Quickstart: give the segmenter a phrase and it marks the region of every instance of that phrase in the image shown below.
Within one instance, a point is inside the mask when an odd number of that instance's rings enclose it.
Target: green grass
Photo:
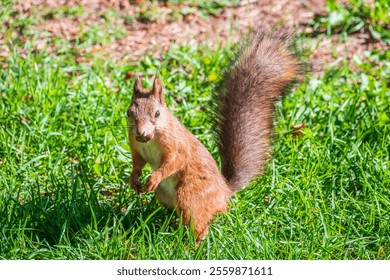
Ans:
[[[367,31],[373,39],[380,39],[390,44],[390,30],[389,32],[390,22],[389,13],[390,5],[388,1],[373,1],[372,6],[366,5],[363,0],[350,0],[345,7],[334,0],[327,0],[328,5],[325,10],[329,13],[326,17],[317,18],[314,25],[317,27],[319,26],[326,27],[328,35],[336,30],[342,34],[343,36],[363,30]]]
[[[24,42],[5,36],[12,52],[9,57],[0,59],[4,66],[0,74],[0,258],[5,259],[390,259],[390,87],[390,51],[381,52],[374,50],[354,59],[352,69],[347,63],[329,68],[318,78],[311,76],[277,105],[272,159],[264,176],[233,197],[228,213],[217,216],[205,241],[196,249],[193,235],[172,212],[159,206],[153,195],[136,196],[128,184],[131,167],[131,159],[126,138],[127,125],[125,111],[130,101],[133,81],[124,79],[129,71],[153,75],[158,69],[165,88],[167,103],[176,116],[205,144],[215,158],[219,160],[207,109],[211,94],[215,90],[216,77],[225,63],[224,50],[211,51],[207,46],[173,46],[162,61],[147,57],[137,65],[119,65],[95,58],[89,63],[76,63],[71,49],[81,48],[101,39],[102,35],[91,33],[93,38],[64,46],[63,56],[34,51],[32,38]],[[388,38],[379,13],[361,13],[368,8],[357,9],[347,8],[352,15],[373,24],[373,29],[380,33],[380,38]],[[9,10],[2,10],[2,20],[7,18],[9,27],[28,32],[30,24],[9,15]],[[290,126],[305,122],[301,137],[294,137]],[[344,31],[344,26],[329,30],[330,34]],[[376,1],[388,11],[386,1]],[[325,23],[325,17],[318,20],[318,27]],[[350,27],[345,27],[347,39]]]

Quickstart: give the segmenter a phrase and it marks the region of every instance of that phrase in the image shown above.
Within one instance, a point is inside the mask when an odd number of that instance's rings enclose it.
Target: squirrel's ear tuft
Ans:
[[[143,90],[142,86],[142,82],[140,76],[137,76],[136,80],[134,84],[134,94],[141,93]]]
[[[156,77],[154,80],[153,85],[152,94],[159,100],[161,104],[165,104],[165,101],[163,92],[163,88],[162,84],[158,78]]]

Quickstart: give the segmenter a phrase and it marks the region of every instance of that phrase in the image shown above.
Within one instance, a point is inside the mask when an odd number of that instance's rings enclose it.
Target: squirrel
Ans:
[[[214,100],[216,117],[215,125],[222,168],[220,172],[216,162],[204,145],[176,119],[168,109],[164,99],[163,86],[159,79],[155,78],[151,90],[144,89],[139,75],[136,79],[131,103],[127,111],[129,126],[128,136],[132,156],[133,168],[130,178],[130,185],[137,193],[155,191],[156,198],[163,205],[176,211],[186,225],[193,224],[196,236],[196,245],[198,246],[207,233],[211,221],[216,214],[228,210],[228,201],[233,194],[241,189],[262,173],[270,156],[270,148],[273,125],[274,102],[281,98],[288,87],[300,75],[301,65],[294,52],[290,51],[291,33],[287,28],[279,28],[273,31],[258,29],[241,49],[229,68],[222,73],[221,83]],[[146,181],[145,189],[139,181],[143,168],[148,162],[154,170]]]

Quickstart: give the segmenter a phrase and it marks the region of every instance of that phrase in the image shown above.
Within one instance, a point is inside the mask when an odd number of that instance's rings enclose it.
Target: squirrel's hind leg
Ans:
[[[194,227],[196,238],[196,244],[197,248],[199,246],[201,241],[205,238],[208,232],[209,226],[210,223],[213,217],[213,215],[205,215],[210,217],[209,218],[201,217],[202,216],[196,214],[192,214],[190,209],[186,208],[187,209],[179,209],[181,208],[177,209],[178,214],[182,216],[183,222],[183,224]]]
[[[196,245],[199,246],[200,242],[204,239],[208,232],[209,226],[214,216],[221,212],[226,212],[228,208],[227,204],[226,197],[221,190],[221,188],[214,185],[208,187],[204,189],[197,190],[195,186],[192,187],[187,185],[185,188],[178,187],[177,194],[177,203],[178,201],[177,214],[182,216],[183,222],[185,225],[189,225],[193,224],[196,236]]]

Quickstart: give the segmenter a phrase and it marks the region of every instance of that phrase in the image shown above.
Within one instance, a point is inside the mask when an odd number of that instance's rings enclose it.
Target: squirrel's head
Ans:
[[[140,77],[137,77],[134,86],[134,90],[131,104],[128,109],[127,112],[128,119],[130,123],[130,131],[134,134],[137,141],[144,143],[148,142],[154,138],[155,134],[159,129],[163,129],[166,121],[167,108],[165,103],[162,85],[158,78],[154,79],[152,90],[143,89]]]

